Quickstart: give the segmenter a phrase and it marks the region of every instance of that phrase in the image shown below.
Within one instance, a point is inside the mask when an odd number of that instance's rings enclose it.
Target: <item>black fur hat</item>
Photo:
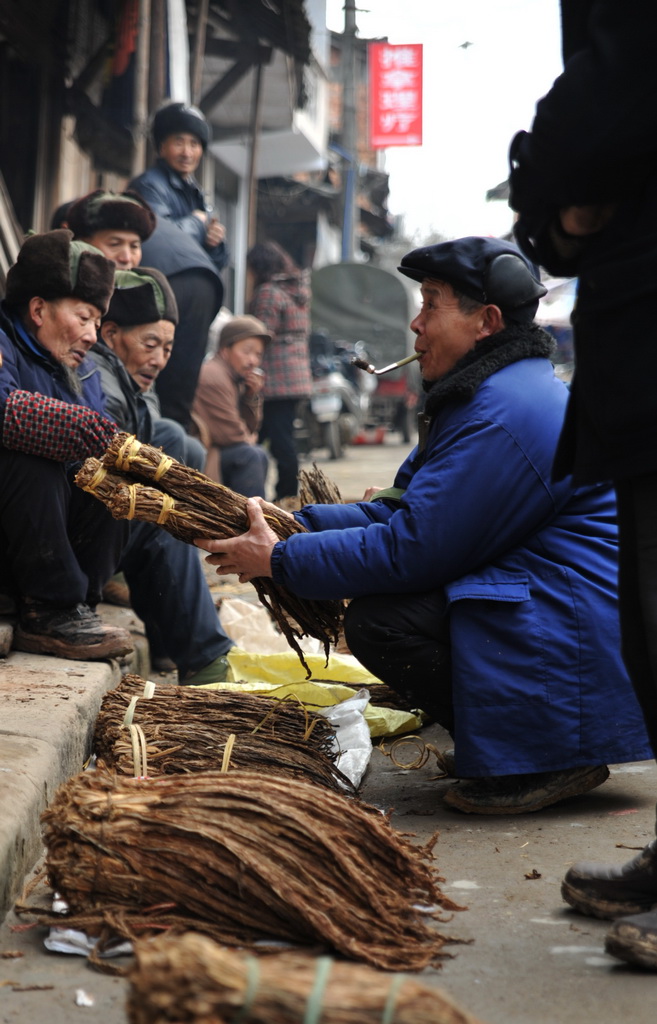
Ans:
[[[144,241],[149,238],[156,226],[156,218],[148,204],[135,192],[114,193],[99,189],[70,204],[66,214],[67,224],[77,238],[91,238],[97,231],[108,230],[133,231]]]
[[[546,294],[547,289],[541,284],[532,265],[514,244],[496,238],[470,236],[416,249],[405,255],[397,269],[406,276],[420,282],[428,278],[444,281],[458,291],[483,304],[496,304],[506,318],[518,321],[529,321],[534,318],[540,297]]]
[[[130,327],[167,320],[177,326],[178,320],[178,311],[174,294],[165,276],[157,268],[139,267],[128,270],[117,270],[115,277],[115,288],[104,320],[112,321],[123,327]]]
[[[205,151],[210,140],[210,127],[203,114],[197,107],[178,102],[170,104],[158,110],[154,116],[152,124],[152,131],[155,148],[159,151],[160,145],[168,136],[179,133],[189,133],[195,135],[200,141]]]
[[[91,304],[105,314],[114,286],[115,264],[94,247],[80,241],[74,241],[71,231],[63,228],[45,233],[32,235],[27,238],[20,250],[15,264],[8,270],[6,282],[6,300],[9,305],[20,307],[36,296],[51,301],[59,298],[74,297]]]

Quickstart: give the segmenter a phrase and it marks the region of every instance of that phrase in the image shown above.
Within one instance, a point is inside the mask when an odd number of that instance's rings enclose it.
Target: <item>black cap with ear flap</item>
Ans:
[[[481,303],[499,305],[505,320],[531,321],[535,315],[539,298],[547,292],[538,279],[538,272],[515,245],[500,239],[478,236],[466,237],[416,249],[404,256],[398,269],[404,275],[419,282],[429,279],[444,281],[463,294]]]
[[[499,306],[505,318],[517,321],[530,321],[534,318],[540,298],[548,291],[532,273],[524,259],[511,253],[504,253],[494,257],[487,266],[484,275],[484,289],[486,296],[486,302]]]

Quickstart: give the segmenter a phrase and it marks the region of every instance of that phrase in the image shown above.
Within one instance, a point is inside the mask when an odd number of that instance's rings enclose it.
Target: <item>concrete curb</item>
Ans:
[[[94,725],[104,694],[117,684],[125,671],[149,675],[148,649],[145,638],[140,632],[141,624],[130,610],[102,606],[101,617],[132,629],[137,651],[125,663],[116,661],[92,662],[75,661],[12,651],[0,664],[0,922],[15,901],[25,877],[43,852],[40,817],[58,786],[80,771],[90,754]]]

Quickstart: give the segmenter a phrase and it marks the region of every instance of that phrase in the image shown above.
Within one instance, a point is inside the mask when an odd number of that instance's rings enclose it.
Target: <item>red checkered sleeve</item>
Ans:
[[[15,390],[6,398],[2,431],[2,444],[7,448],[60,462],[77,462],[89,457],[98,457],[103,454],[118,428],[112,420],[82,405],[75,405],[37,393]]]

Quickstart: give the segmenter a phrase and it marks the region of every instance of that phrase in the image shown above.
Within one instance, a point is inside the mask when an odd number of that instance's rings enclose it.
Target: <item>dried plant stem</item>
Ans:
[[[314,462],[311,470],[300,469],[299,476],[299,495],[301,505],[312,504],[342,504],[343,500],[337,484],[324,474],[324,473]]]

